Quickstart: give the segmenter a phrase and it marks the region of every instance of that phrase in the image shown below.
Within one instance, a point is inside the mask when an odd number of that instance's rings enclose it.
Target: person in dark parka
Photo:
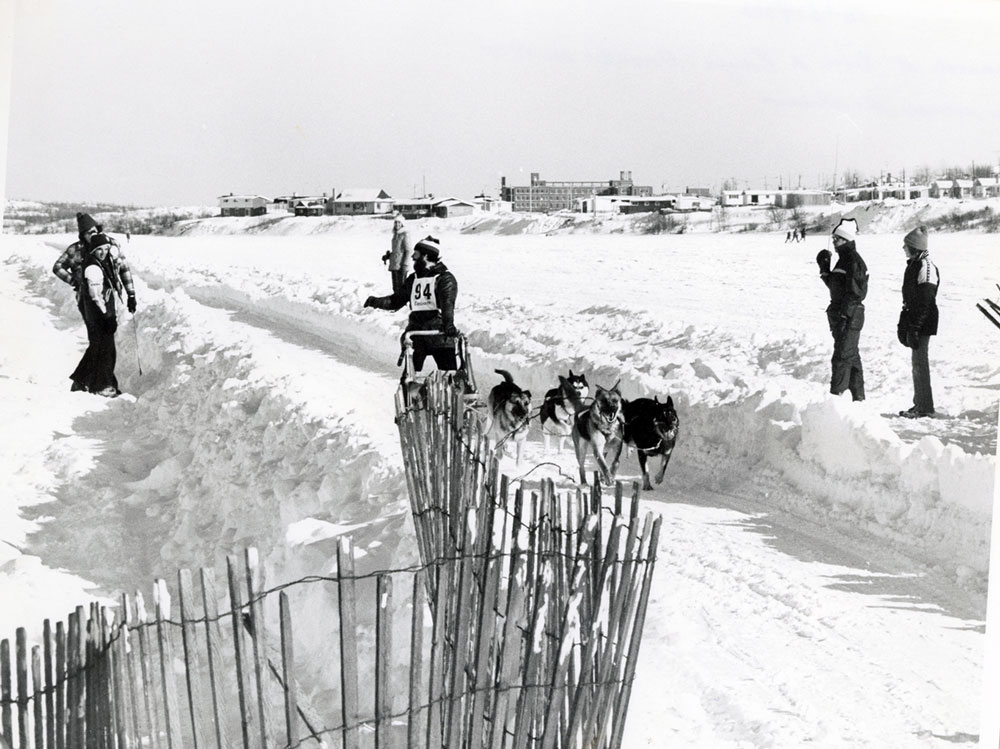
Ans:
[[[428,236],[415,244],[412,255],[414,272],[407,275],[402,285],[390,295],[381,297],[369,296],[363,306],[396,311],[409,304],[410,313],[404,333],[412,331],[439,331],[442,335],[416,336],[413,341],[413,370],[420,372],[427,355],[431,355],[440,370],[456,370],[457,364],[453,339],[460,334],[454,323],[454,310],[457,293],[457,280],[440,259],[440,244],[438,239]]]
[[[116,296],[121,293],[120,283],[110,259],[111,241],[106,235],[99,233],[91,238],[88,249],[84,253],[81,278],[80,305],[88,335],[88,346],[76,369],[70,376],[73,383],[71,390],[81,390],[107,397],[115,397],[121,393],[115,373],[116,357],[115,333],[117,329],[117,315]]]
[[[905,235],[903,248],[908,261],[903,276],[902,295],[903,305],[896,333],[901,343],[911,349],[911,363],[914,394],[912,407],[904,411],[899,411],[899,415],[909,418],[919,418],[933,415],[935,411],[930,375],[928,354],[930,337],[938,332],[939,313],[936,300],[940,279],[937,267],[928,257],[928,237],[926,227],[920,225]]]
[[[834,340],[830,392],[836,396],[850,389],[854,401],[863,401],[865,397],[863,368],[859,348],[860,335],[865,321],[864,300],[867,294],[869,276],[867,266],[856,249],[857,223],[855,219],[842,219],[832,232],[832,240],[839,259],[831,270],[830,265],[832,254],[827,250],[821,250],[816,259],[820,269],[820,276],[830,291],[830,303],[827,308],[828,323]]]

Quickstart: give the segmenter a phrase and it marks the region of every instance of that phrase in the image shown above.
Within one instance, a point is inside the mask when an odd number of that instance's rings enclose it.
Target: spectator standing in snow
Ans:
[[[827,309],[827,316],[834,343],[830,392],[836,396],[849,389],[854,401],[863,401],[865,397],[863,369],[859,349],[860,334],[864,324],[864,300],[867,294],[868,276],[867,266],[856,249],[857,222],[853,219],[842,219],[832,232],[834,248],[838,255],[837,264],[830,270],[831,253],[825,249],[820,251],[816,259],[819,266],[821,278],[829,289],[831,301]]]
[[[409,304],[410,308],[408,323],[404,332],[419,331],[439,331],[441,335],[413,337],[413,366],[415,371],[420,371],[428,354],[432,356],[438,368],[444,370],[453,370],[457,368],[453,337],[460,335],[454,324],[454,310],[457,293],[457,280],[440,259],[440,244],[438,239],[428,236],[415,244],[412,254],[414,272],[405,277],[404,283],[390,295],[381,297],[369,296],[363,306],[396,311]]]
[[[383,261],[388,263],[388,269],[391,273],[392,289],[394,293],[402,286],[409,272],[410,258],[411,253],[408,235],[404,220],[401,214],[397,213],[394,218],[390,251],[383,256]]]
[[[908,410],[900,411],[899,415],[909,418],[918,418],[933,415],[935,411],[932,391],[928,357],[930,336],[937,334],[939,314],[936,299],[940,280],[937,266],[929,259],[927,228],[920,225],[905,235],[903,246],[907,259],[902,288],[902,308],[896,332],[901,343],[911,349],[912,378],[914,391],[913,406]]]
[[[81,390],[108,397],[114,397],[120,394],[114,370],[116,363],[115,333],[117,329],[117,312],[116,297],[120,300],[121,280],[111,257],[112,244],[110,239],[101,232],[89,238],[89,246],[84,254],[81,277],[80,306],[87,329],[88,346],[76,369],[70,376],[73,382],[71,390]]]
[[[78,212],[76,216],[78,228],[78,241],[68,246],[55,262],[52,271],[58,278],[71,286],[76,294],[79,309],[82,317],[84,316],[82,277],[85,255],[91,248],[91,243],[94,236],[103,233],[103,228],[89,214]],[[134,314],[136,307],[135,292],[131,272],[127,262],[119,247],[113,238],[107,237],[111,245],[109,256],[115,269],[115,274],[120,280],[126,294],[129,312]]]

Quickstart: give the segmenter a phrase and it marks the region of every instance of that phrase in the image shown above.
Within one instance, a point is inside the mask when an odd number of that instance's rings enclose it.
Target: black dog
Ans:
[[[679,424],[679,419],[673,404],[672,397],[668,396],[666,402],[662,403],[657,399],[641,398],[626,402],[623,407],[624,421],[624,441],[636,448],[643,479],[643,490],[651,490],[652,486],[646,464],[647,457],[657,455],[662,456],[662,462],[656,477],[656,484],[662,483],[664,475],[677,439]]]
[[[593,403],[585,409],[577,413],[573,420],[572,436],[579,468],[581,483],[588,484],[584,467],[587,444],[591,445],[593,454],[605,483],[609,485],[613,482],[620,458],[623,440],[623,398],[616,383],[611,389],[606,389],[598,385]],[[609,466],[607,457],[612,457]]]
[[[516,445],[516,462],[519,463],[524,442],[527,436],[530,416],[531,391],[520,389],[508,371],[498,369],[494,371],[503,376],[504,381],[493,387],[488,396],[488,403],[490,415],[490,425],[487,431],[494,445],[505,446],[508,440],[513,440]]]
[[[568,377],[559,376],[559,386],[546,392],[539,413],[540,423],[546,451],[549,448],[549,436],[558,436],[558,450],[561,454],[566,438],[571,436],[574,418],[577,412],[584,408],[584,402],[589,395],[589,385],[584,374],[575,375],[570,369]]]

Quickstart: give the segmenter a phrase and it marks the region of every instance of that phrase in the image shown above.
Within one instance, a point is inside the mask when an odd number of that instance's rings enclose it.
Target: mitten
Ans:
[[[910,329],[906,333],[906,346],[912,349],[916,349],[919,345],[919,335],[918,331]]]
[[[129,295],[127,299],[127,306],[129,313],[134,314],[136,311],[137,306],[136,301],[136,297],[133,295]]]
[[[829,273],[832,255],[829,250],[823,249],[817,254],[816,259],[821,274]]]

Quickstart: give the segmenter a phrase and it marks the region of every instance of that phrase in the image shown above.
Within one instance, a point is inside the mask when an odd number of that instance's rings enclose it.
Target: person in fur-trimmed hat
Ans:
[[[397,291],[403,284],[410,271],[410,259],[411,252],[408,234],[404,218],[399,212],[394,216],[390,251],[383,256],[383,261],[387,263],[391,276],[393,292]]]
[[[439,369],[452,370],[457,368],[454,343],[454,337],[461,335],[454,325],[454,311],[457,294],[457,280],[440,259],[441,252],[440,241],[431,235],[416,242],[412,254],[414,272],[407,275],[402,285],[390,295],[381,297],[369,296],[363,306],[396,311],[409,304],[410,314],[404,334],[411,331],[440,331],[441,336],[414,336],[413,366],[415,371],[420,371],[428,353],[432,356]]]
[[[821,250],[816,259],[820,269],[820,276],[830,292],[830,303],[827,308],[828,323],[834,339],[834,349],[831,361],[831,394],[838,395],[850,389],[854,401],[865,400],[864,376],[859,347],[860,336],[865,320],[864,300],[867,294],[869,274],[865,262],[857,251],[856,244],[858,227],[856,219],[842,219],[832,232],[832,241],[838,256],[837,264],[831,269],[830,264],[832,256],[829,250]]]
[[[906,234],[903,241],[903,249],[907,259],[902,288],[902,298],[903,304],[897,328],[899,342],[911,349],[911,364],[914,394],[912,407],[898,414],[908,418],[919,418],[933,415],[935,411],[930,375],[928,354],[930,337],[937,334],[939,315],[936,299],[940,278],[937,267],[929,258],[927,228],[921,224]]]

